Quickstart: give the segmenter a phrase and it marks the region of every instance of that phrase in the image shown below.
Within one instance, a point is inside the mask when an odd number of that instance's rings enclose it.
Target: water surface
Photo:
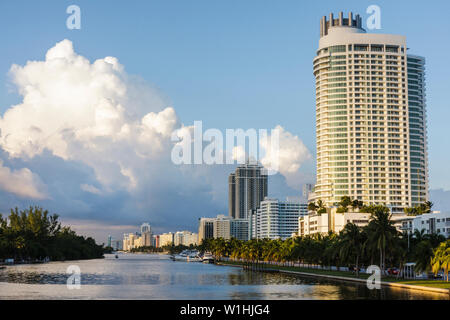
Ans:
[[[380,290],[369,290],[365,285],[351,282],[343,282],[275,273],[264,273],[245,271],[237,267],[171,261],[167,255],[131,254],[120,254],[118,260],[112,255],[105,255],[105,259],[61,262],[42,264],[9,266],[0,272],[0,299],[193,299],[197,300],[220,299],[315,299],[449,299],[445,295],[385,287]],[[68,290],[67,285],[67,268],[72,265],[77,265],[81,271],[81,289]]]

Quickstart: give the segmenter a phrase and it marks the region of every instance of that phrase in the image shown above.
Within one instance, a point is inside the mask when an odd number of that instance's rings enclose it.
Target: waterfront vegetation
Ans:
[[[0,260],[13,258],[17,262],[40,262],[45,261],[89,259],[99,258],[103,257],[104,249],[102,245],[97,245],[94,239],[80,236],[68,227],[61,226],[56,214],[50,215],[48,211],[38,207],[31,207],[27,209],[19,211],[18,208],[12,209],[8,217],[4,217],[0,213]]]
[[[166,246],[158,247],[158,248],[151,246],[145,246],[132,248],[130,251],[132,253],[163,253],[176,254],[188,249],[196,249],[197,247],[193,245],[189,246],[181,245],[174,246],[176,245],[164,245]]]
[[[390,210],[383,206],[364,207],[371,215],[369,223],[366,227],[361,228],[349,222],[340,233],[316,234],[310,236],[290,238],[284,240],[256,239],[248,241],[217,239],[207,239],[202,244],[202,249],[211,251],[219,259],[225,257],[240,263],[264,264],[271,263],[284,267],[293,267],[297,264],[308,270],[316,270],[331,271],[334,265],[339,273],[342,266],[355,271],[355,277],[359,276],[359,267],[377,264],[383,270],[390,268],[395,268],[400,271],[395,277],[398,281],[404,276],[401,271],[406,262],[415,262],[415,272],[428,272],[432,271],[436,274],[443,269],[447,282],[450,262],[450,240],[446,240],[442,235],[432,234],[428,235],[416,230],[413,236],[398,232],[392,223]],[[388,273],[383,273],[383,277],[388,277]]]

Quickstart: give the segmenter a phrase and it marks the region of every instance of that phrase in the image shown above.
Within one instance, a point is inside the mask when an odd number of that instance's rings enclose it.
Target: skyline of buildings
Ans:
[[[341,231],[349,221],[363,227],[368,224],[370,215],[356,210],[348,212],[337,212],[336,204],[344,196],[359,200],[366,204],[386,204],[395,215],[395,224],[398,229],[411,228],[416,218],[406,216],[403,209],[415,206],[429,200],[425,78],[425,58],[409,54],[405,35],[367,33],[362,27],[362,18],[350,12],[346,18],[341,11],[336,19],[333,14],[320,20],[320,36],[317,54],[313,61],[313,68],[316,81],[316,109],[317,179],[315,184],[305,183],[302,187],[302,197],[308,201],[322,200],[326,208],[324,213],[308,212],[306,203],[279,200],[268,197],[268,177],[264,167],[257,163],[239,165],[228,177],[228,216],[220,215],[214,218],[199,218],[198,243],[209,238],[234,238],[242,240],[269,238],[273,239]],[[163,243],[175,242],[175,234],[170,233],[159,236]],[[450,229],[441,226],[438,232],[448,233]],[[434,226],[436,222],[432,218],[429,223]],[[445,215],[439,219],[447,219]]]
[[[189,246],[198,244],[198,234],[188,231],[178,231],[174,233],[170,232],[157,235],[158,234],[152,234],[152,229],[150,223],[145,222],[140,225],[140,232],[130,233],[124,233],[122,241],[118,240],[113,241],[111,236],[108,237],[108,245],[113,242],[115,246],[109,245],[115,250],[121,250],[128,251],[134,248],[143,247],[149,247],[151,246],[157,248],[173,245],[180,245]],[[119,242],[122,242],[121,247]]]
[[[399,35],[367,33],[361,26],[361,16],[349,13],[348,18],[344,18],[342,11],[336,19],[331,13],[328,20],[325,16],[320,20],[320,34],[319,47],[313,63],[316,80],[316,113],[317,179],[313,199],[323,201],[328,207],[339,201],[342,196],[349,196],[369,204],[385,204],[392,207],[393,213],[401,213],[405,207],[411,207],[428,200],[428,169],[426,123],[425,80],[425,58],[408,54],[408,49],[405,36]]]

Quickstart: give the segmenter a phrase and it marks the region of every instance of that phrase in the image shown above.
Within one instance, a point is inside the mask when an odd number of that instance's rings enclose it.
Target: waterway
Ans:
[[[20,265],[9,266],[0,271],[0,299],[171,299],[179,300],[242,299],[256,300],[269,299],[297,299],[328,300],[345,299],[349,300],[360,299],[449,299],[446,295],[395,288],[384,287],[380,290],[370,290],[363,284],[275,273],[266,273],[247,271],[237,267],[173,261],[166,255],[136,254],[120,254],[117,260],[114,255],[105,255],[105,259],[58,262],[52,262],[44,264]],[[79,270],[80,289],[72,288],[66,283],[72,274],[66,272],[70,266],[74,270]],[[69,284],[73,285],[77,283],[70,280]]]

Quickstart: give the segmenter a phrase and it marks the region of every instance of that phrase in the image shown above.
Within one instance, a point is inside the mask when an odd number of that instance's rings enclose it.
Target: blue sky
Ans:
[[[243,1],[217,1],[213,0],[177,1],[91,1],[28,1],[17,0],[0,2],[0,22],[2,46],[0,53],[0,115],[13,105],[22,102],[7,74],[13,64],[23,65],[30,60],[43,60],[48,49],[63,39],[71,39],[77,53],[92,61],[107,56],[117,57],[128,73],[138,75],[160,90],[170,105],[174,107],[181,122],[189,126],[196,120],[202,120],[205,128],[272,128],[279,125],[300,138],[313,155],[315,151],[315,135],[314,78],[312,74],[312,60],[318,45],[320,16],[349,10],[361,14],[365,25],[367,6],[375,4],[381,7],[382,29],[376,32],[406,35],[410,53],[426,56],[430,176],[431,188],[450,190],[450,171],[447,164],[450,154],[447,123],[450,116],[449,100],[446,96],[450,88],[448,54],[450,50],[448,15],[450,3],[446,1],[413,2],[407,1],[270,1],[253,0]],[[82,30],[68,30],[66,26],[66,8],[72,4],[80,5],[82,15]],[[18,163],[2,153],[2,159],[12,167]],[[305,164],[306,173],[314,174],[314,164]],[[221,176],[226,189],[226,170]],[[13,204],[16,200],[8,196],[7,204]],[[224,206],[219,206],[216,211],[225,210]]]

